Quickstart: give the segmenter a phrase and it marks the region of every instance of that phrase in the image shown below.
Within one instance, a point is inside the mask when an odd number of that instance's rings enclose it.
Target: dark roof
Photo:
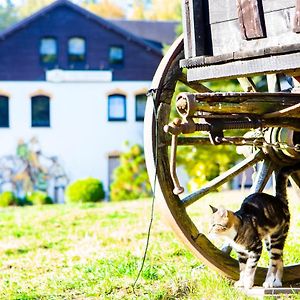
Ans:
[[[180,22],[174,21],[147,21],[141,20],[143,21],[121,20],[115,20],[109,20],[116,25],[129,32],[146,40],[153,41],[163,44],[167,44],[169,45],[173,43],[177,36],[176,33],[176,28]]]
[[[95,21],[99,25],[120,35],[144,47],[148,50],[155,52],[161,56],[161,51],[156,47],[146,41],[142,38],[118,26],[112,22],[104,19],[71,2],[67,0],[56,0],[51,4],[43,8],[30,16],[15,24],[0,33],[0,39],[4,40],[10,35],[17,31],[22,29],[27,26],[36,19],[40,17],[54,9],[59,6],[67,6],[81,14],[87,18]]]

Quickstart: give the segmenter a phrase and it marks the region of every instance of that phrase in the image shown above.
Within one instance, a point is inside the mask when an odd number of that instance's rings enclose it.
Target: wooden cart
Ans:
[[[176,40],[163,59],[154,77],[147,103],[145,118],[145,148],[147,168],[152,183],[156,185],[156,194],[175,232],[202,262],[235,281],[239,276],[238,262],[230,256],[214,246],[204,233],[200,232],[187,212],[189,206],[247,169],[261,162],[250,192],[263,191],[271,175],[283,165],[292,164],[300,160],[300,90],[299,86],[300,72],[300,0],[183,0],[183,35]],[[253,148],[253,152],[242,161],[195,192],[182,196],[183,189],[180,185],[176,172],[176,146],[187,145],[198,147],[209,145],[216,147],[223,144],[248,145]],[[210,90],[204,82],[234,78],[239,82],[242,92],[223,92]],[[300,281],[300,265],[285,266],[284,283]],[[226,129],[257,129],[258,134],[243,136],[223,136]],[[254,76],[261,76],[267,79],[268,92],[261,92],[253,80]],[[266,272],[266,268],[258,268],[256,275],[256,284],[262,284]],[[175,93],[177,83],[183,84],[188,92]],[[300,187],[300,173],[292,175],[295,185]],[[172,120],[169,114],[176,108],[179,118]],[[208,133],[208,137],[203,136],[202,132]],[[195,133],[191,138],[190,133]]]

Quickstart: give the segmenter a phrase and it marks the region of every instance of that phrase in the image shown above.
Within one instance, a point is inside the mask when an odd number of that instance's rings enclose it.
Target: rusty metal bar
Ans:
[[[172,135],[171,147],[170,164],[170,173],[174,186],[173,193],[176,195],[178,195],[184,192],[184,188],[180,185],[178,177],[176,171],[176,161],[177,143],[177,135]]]

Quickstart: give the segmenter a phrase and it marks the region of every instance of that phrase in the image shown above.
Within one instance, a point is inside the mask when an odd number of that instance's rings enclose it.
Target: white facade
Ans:
[[[42,153],[47,156],[57,156],[71,182],[75,180],[91,176],[99,179],[103,182],[107,195],[109,181],[108,158],[111,153],[118,153],[124,151],[124,144],[127,140],[132,144],[136,143],[143,144],[143,122],[135,120],[135,96],[146,92],[150,85],[150,81],[122,81],[100,82],[76,82],[18,81],[12,82],[3,80],[0,84],[0,93],[9,96],[9,128],[0,128],[0,137],[1,143],[0,156],[15,154],[18,141],[21,137],[24,141],[28,141],[35,136],[39,141]],[[50,97],[50,127],[31,127],[31,96],[44,95]],[[108,96],[112,94],[122,94],[126,96],[127,121],[108,121]]]

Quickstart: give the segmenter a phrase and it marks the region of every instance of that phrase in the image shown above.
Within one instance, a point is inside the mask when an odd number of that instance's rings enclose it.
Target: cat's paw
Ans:
[[[271,288],[276,287],[275,283],[276,281],[275,282],[273,278],[272,280],[269,279],[267,280],[263,283],[263,287],[266,288]],[[282,286],[282,285],[283,284],[279,285]]]
[[[235,282],[234,285],[235,288],[243,288],[244,287],[244,283],[243,280],[239,280]]]
[[[273,287],[282,287],[282,283],[281,280],[277,279],[273,282]]]
[[[254,283],[254,281],[252,280],[245,280],[244,283],[244,289],[247,290],[251,289],[253,287]]]

